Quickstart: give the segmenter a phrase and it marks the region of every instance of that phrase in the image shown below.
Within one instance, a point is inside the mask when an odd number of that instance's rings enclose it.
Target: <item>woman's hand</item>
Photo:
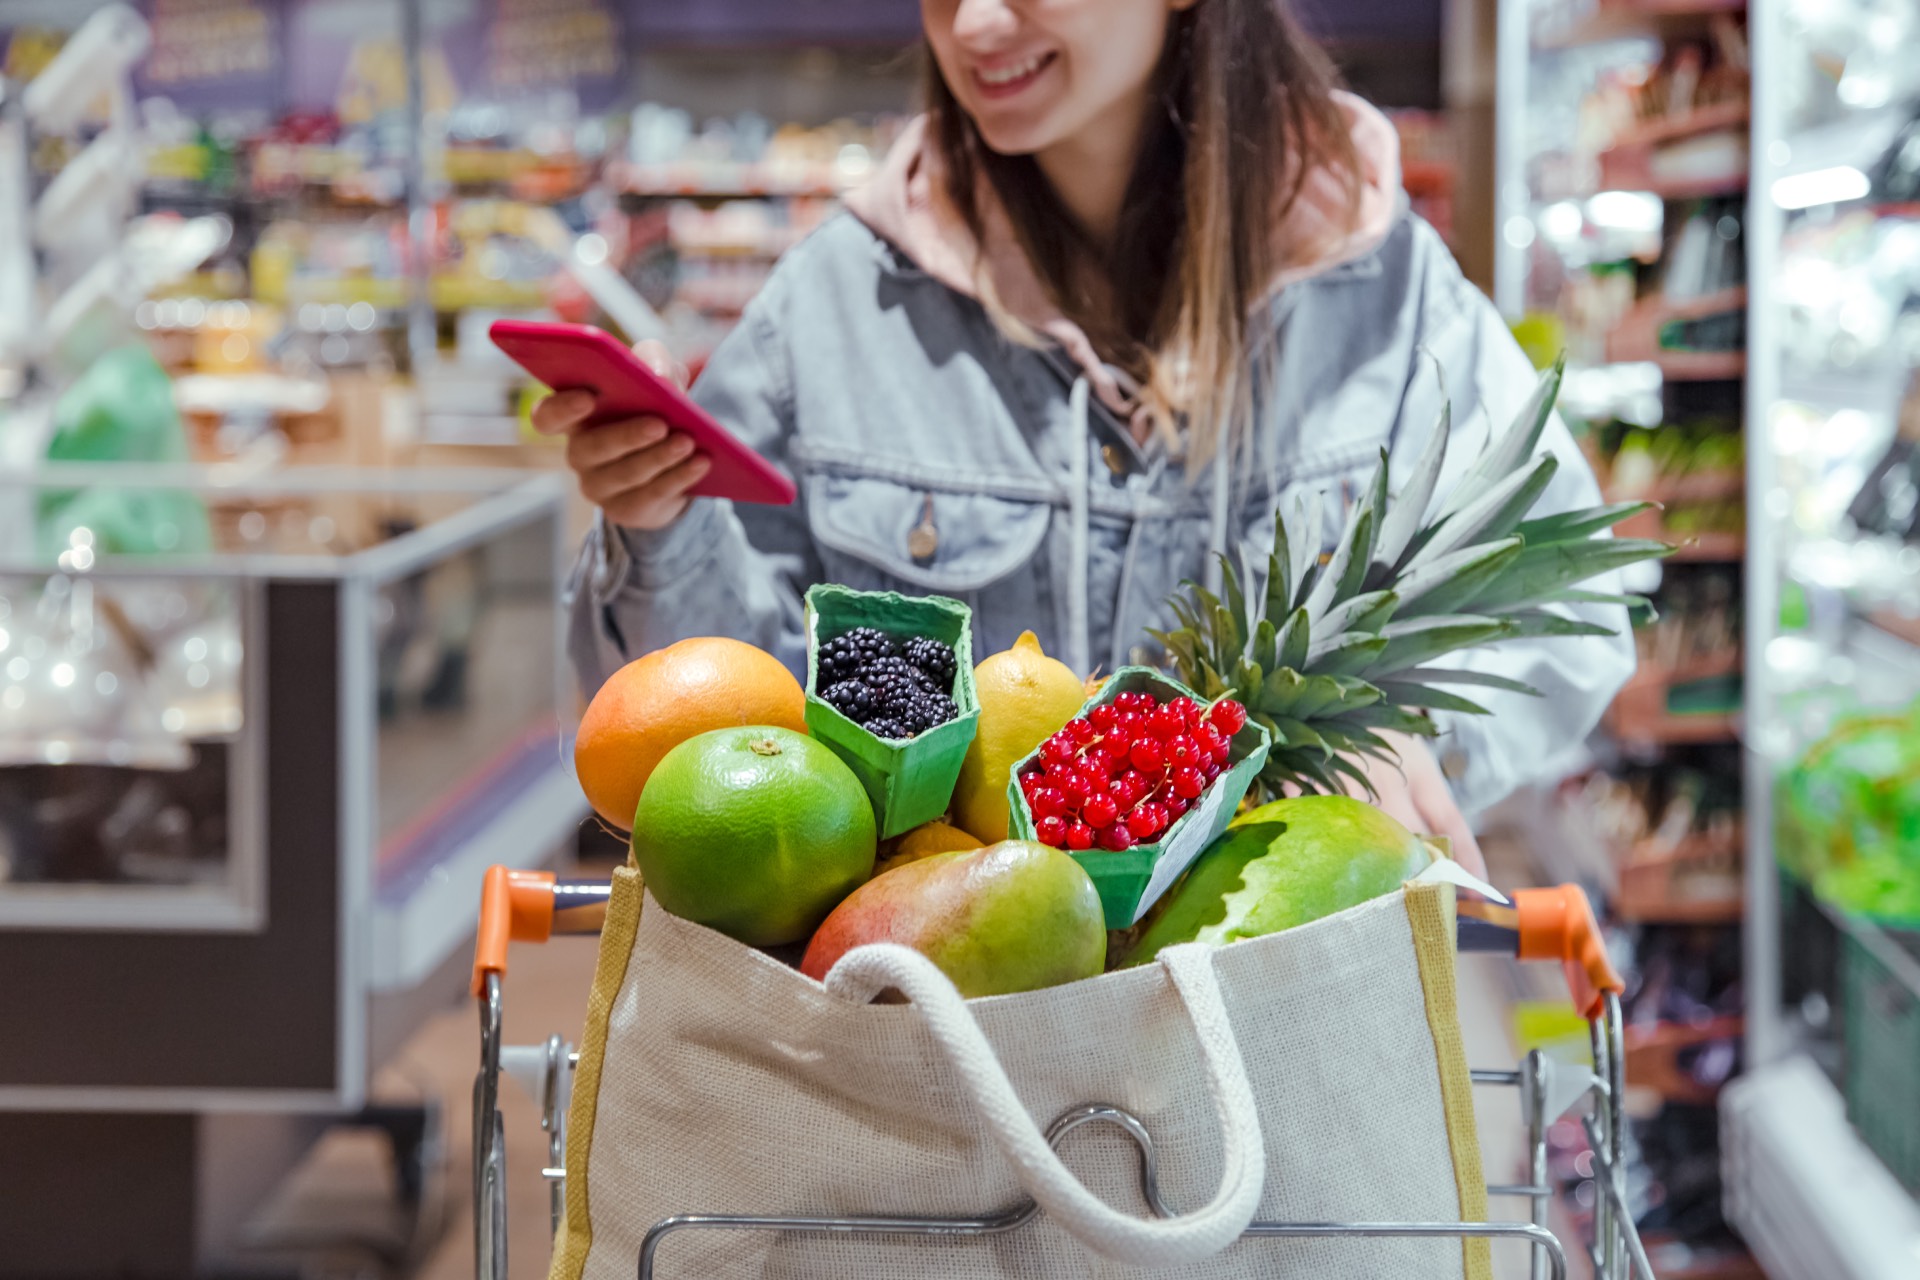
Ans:
[[[1447,838],[1456,861],[1467,871],[1485,881],[1487,874],[1484,860],[1472,830],[1454,800],[1444,774],[1424,739],[1389,732],[1382,735],[1398,755],[1399,767],[1362,757],[1355,760],[1371,781],[1377,794],[1372,802],[1416,833]]]
[[[653,532],[671,525],[691,504],[686,491],[708,473],[711,460],[695,453],[695,441],[685,433],[671,431],[659,417],[634,418],[582,428],[593,409],[594,398],[588,391],[576,390],[551,394],[533,408],[532,423],[542,434],[567,436],[566,463],[576,474],[582,495],[599,507],[613,524]],[[649,339],[636,345],[634,351],[651,370],[685,388],[687,371],[675,362],[663,344]]]

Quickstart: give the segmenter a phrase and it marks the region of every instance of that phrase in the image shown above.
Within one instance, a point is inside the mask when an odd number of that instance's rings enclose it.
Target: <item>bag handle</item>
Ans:
[[[1156,959],[1171,980],[1193,1026],[1223,1139],[1223,1177],[1214,1199],[1202,1209],[1168,1218],[1140,1218],[1118,1211],[1088,1191],[1059,1158],[1018,1097],[998,1057],[950,980],[925,956],[899,944],[883,943],[855,947],[837,962],[824,981],[832,993],[864,1003],[891,986],[904,993],[919,1010],[932,1036],[954,1069],[1026,1193],[1081,1244],[1106,1257],[1136,1266],[1167,1266],[1210,1258],[1238,1239],[1255,1216],[1265,1180],[1265,1151],[1257,1107],[1214,971],[1210,947],[1195,942],[1164,948]]]

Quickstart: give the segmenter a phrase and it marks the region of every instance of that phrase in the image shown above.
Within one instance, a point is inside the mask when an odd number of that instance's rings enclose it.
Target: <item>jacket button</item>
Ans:
[[[1126,457],[1118,447],[1112,444],[1101,445],[1101,456],[1112,474],[1117,477],[1124,477],[1128,472],[1128,463]]]

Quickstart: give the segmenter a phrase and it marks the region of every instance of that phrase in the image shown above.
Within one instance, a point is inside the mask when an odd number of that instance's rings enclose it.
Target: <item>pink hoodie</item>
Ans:
[[[927,142],[924,116],[909,123],[872,179],[848,198],[848,208],[869,228],[904,252],[921,270],[966,297],[977,297],[976,279],[984,272],[1000,301],[1015,318],[1058,342],[1084,371],[1095,394],[1111,411],[1130,419],[1140,410],[1136,396],[1117,371],[1102,362],[1084,332],[1056,308],[1014,238],[1003,208],[986,192],[985,243],[977,243],[959,214],[944,197],[944,185],[936,180],[940,158]],[[1401,179],[1398,136],[1391,122],[1375,108],[1351,93],[1335,92],[1336,102],[1346,115],[1361,166],[1360,200],[1351,218],[1344,218],[1341,182],[1335,173],[1319,169],[1310,174],[1295,204],[1275,231],[1285,266],[1273,283],[1274,291],[1363,256],[1377,247],[1389,230],[1398,207]],[[1309,259],[1292,264],[1302,245],[1313,247]],[[1135,434],[1143,434],[1144,422],[1135,419]]]

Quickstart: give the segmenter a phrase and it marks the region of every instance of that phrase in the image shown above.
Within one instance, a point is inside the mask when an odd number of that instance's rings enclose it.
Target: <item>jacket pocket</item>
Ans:
[[[807,483],[810,527],[829,571],[839,581],[865,589],[893,589],[903,586],[958,596],[980,591],[1028,565],[1042,545],[1051,519],[1050,504],[985,494],[921,489],[890,479],[843,476],[812,476]]]

